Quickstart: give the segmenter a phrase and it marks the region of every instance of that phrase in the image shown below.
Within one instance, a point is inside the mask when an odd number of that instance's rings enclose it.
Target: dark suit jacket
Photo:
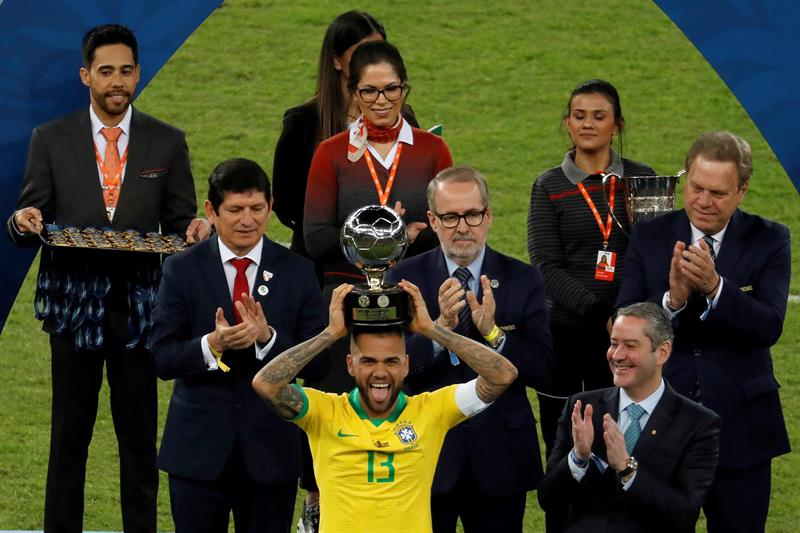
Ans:
[[[151,347],[159,377],[175,380],[159,455],[159,467],[173,475],[204,481],[213,480],[222,472],[234,446],[240,447],[251,480],[267,485],[292,481],[298,477],[300,434],[298,428],[275,415],[253,390],[251,381],[260,368],[283,351],[312,337],[323,329],[325,312],[322,296],[311,263],[266,238],[255,284],[251,289],[256,300],[262,305],[268,322],[278,335],[265,361],[258,361],[253,348],[224,352],[222,360],[231,367],[231,372],[207,371],[201,348],[201,337],[215,329],[215,310],[221,306],[230,325],[235,323],[232,302],[220,257],[218,239],[212,238],[166,260],[157,301]],[[322,354],[307,367],[305,377],[324,371],[328,360]],[[269,292],[263,297],[256,291],[259,285],[266,285]],[[263,271],[270,271],[273,275],[270,281],[264,281]]]
[[[30,142],[26,169],[17,208],[32,206],[42,210],[44,222],[65,226],[111,227],[115,229],[135,229],[141,232],[159,231],[183,235],[196,212],[195,191],[184,134],[180,130],[134,109],[132,113],[127,163],[118,203],[113,222],[109,223],[102,196],[102,190],[96,162],[88,107],[77,112],[50,122],[34,129]],[[100,273],[110,274],[112,286],[106,309],[112,329],[123,338],[127,332],[128,296],[127,282],[144,270],[157,271],[161,259],[157,254],[43,248],[39,271],[67,272],[78,280]],[[17,245],[39,245],[39,236],[21,237],[12,228],[13,215],[7,221],[9,234]],[[51,316],[44,321],[44,330],[54,334],[55,326]]]
[[[560,419],[556,443],[547,465],[547,472],[539,487],[538,499],[545,512],[560,512],[563,506],[568,506],[565,531],[584,532],[605,531],[612,532],[673,533],[693,531],[703,502],[713,480],[718,458],[719,418],[715,413],[679,395],[667,384],[662,397],[647,422],[631,455],[638,459],[639,467],[632,485],[625,492],[615,471],[609,466],[602,475],[595,463],[591,462],[581,483],[576,481],[570,471],[567,457],[573,447],[571,417],[576,400],[593,405],[594,438],[591,452],[607,463],[607,457],[603,434],[603,416],[608,412],[616,421],[619,409],[619,389],[615,387],[580,393],[570,398]]]
[[[705,298],[697,294],[674,321],[675,341],[672,353],[663,373],[677,392],[699,401],[719,414],[722,420],[720,466],[731,469],[747,468],[789,451],[789,443],[778,392],[779,386],[773,371],[770,348],[780,338],[787,303],[791,264],[789,230],[783,225],[737,210],[728,225],[716,262],[717,271],[725,279],[717,305],[703,322],[698,318],[705,306]],[[627,269],[617,301],[617,307],[644,300],[661,303],[663,294],[669,287],[668,276],[673,246],[678,239],[688,244],[691,239],[691,229],[685,212],[680,210],[635,226],[627,258]]]
[[[542,475],[542,469],[535,421],[527,395],[526,386],[536,387],[549,382],[552,370],[551,342],[546,308],[543,279],[538,269],[492,250],[487,245],[481,272],[500,284],[493,291],[496,302],[496,323],[507,332],[502,352],[518,369],[519,377],[495,403],[482,413],[449,431],[440,454],[432,491],[434,496],[451,490],[465,469],[469,471],[482,489],[492,495],[506,495],[534,489]],[[478,375],[464,363],[452,366],[448,352],[433,353],[432,341],[419,335],[411,335],[407,341],[411,370],[406,383],[411,394],[434,390],[449,384],[467,382]],[[442,249],[438,247],[430,251],[402,261],[388,275],[393,280],[406,279],[419,286],[431,316],[435,319],[440,313],[438,306],[438,289],[448,276]],[[485,343],[476,330],[473,339]],[[478,298],[482,302],[483,294],[479,289]]]

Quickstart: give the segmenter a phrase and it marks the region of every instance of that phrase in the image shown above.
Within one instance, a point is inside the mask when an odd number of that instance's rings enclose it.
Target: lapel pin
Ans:
[[[657,432],[654,428],[651,432],[651,435],[655,436]]]
[[[269,290],[267,286],[265,285],[260,285],[257,290],[258,294],[262,296],[266,296],[268,294]]]
[[[265,282],[269,282],[273,276],[273,273],[269,272],[271,271],[264,270],[262,273],[263,279]]]
[[[491,279],[490,282],[490,287],[494,289],[498,288],[500,284],[498,280],[496,279]]]

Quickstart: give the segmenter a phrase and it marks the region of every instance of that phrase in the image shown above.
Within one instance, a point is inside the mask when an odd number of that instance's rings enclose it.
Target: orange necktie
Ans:
[[[102,128],[101,133],[107,141],[104,159],[104,163],[105,171],[103,175],[103,197],[106,208],[111,208],[109,213],[113,212],[118,200],[121,182],[121,164],[118,146],[118,140],[123,130],[117,126],[112,128]]]

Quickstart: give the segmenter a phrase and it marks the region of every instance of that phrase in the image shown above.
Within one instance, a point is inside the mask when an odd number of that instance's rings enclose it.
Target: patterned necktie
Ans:
[[[630,419],[630,423],[626,429],[624,436],[627,452],[630,454],[635,446],[641,433],[640,418],[647,412],[642,407],[635,403],[630,403],[626,409],[627,412]]]
[[[716,254],[714,248],[715,239],[712,237],[708,235],[703,235],[702,239],[705,241],[709,249],[709,253],[712,260],[712,261],[716,261]]]
[[[471,312],[470,306],[464,297],[465,305],[459,310],[458,317],[458,323],[454,330],[457,333],[464,336],[469,336],[472,325]],[[464,267],[458,267],[454,273],[454,277],[461,283],[461,287],[465,292],[469,290],[469,282],[472,278],[472,274],[468,268]]]
[[[100,131],[107,141],[104,159],[104,166],[106,171],[103,177],[103,198],[110,219],[112,219],[113,211],[117,204],[121,182],[121,164],[118,146],[118,140],[123,130],[117,126],[112,128],[102,128]]]
[[[236,276],[234,281],[233,292],[234,315],[236,319],[236,323],[242,323],[242,318],[235,304],[239,301],[242,301],[242,293],[250,294],[249,284],[246,275],[246,271],[251,262],[250,258],[240,258],[238,259],[231,259],[230,262],[236,269]]]

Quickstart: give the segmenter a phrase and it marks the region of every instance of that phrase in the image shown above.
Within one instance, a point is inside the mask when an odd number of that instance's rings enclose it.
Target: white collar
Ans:
[[[703,232],[697,228],[690,222],[690,224],[692,235],[692,243],[696,243],[700,241],[706,233]],[[717,244],[721,244],[725,233],[730,222],[730,219],[722,229],[717,234],[710,235],[714,240],[715,245]]]
[[[656,390],[643,400],[636,403],[644,409],[648,415],[651,415],[663,395],[665,388],[665,384],[662,378]],[[634,403],[623,388],[620,388],[619,413],[620,414],[632,403]],[[619,415],[617,419],[619,421]]]
[[[401,115],[402,125],[400,131],[398,135],[398,141],[406,144],[413,145],[414,143],[413,129],[405,119]],[[359,122],[358,120],[354,120],[348,127],[349,131],[350,130],[356,129]]]
[[[479,280],[486,247],[485,248],[485,243],[481,250],[474,260],[468,265],[466,267],[471,273],[474,280]],[[461,267],[444,254],[444,250],[442,249],[448,271],[449,278],[453,276],[456,269]]]
[[[220,257],[223,264],[224,264],[235,258],[249,258],[255,265],[259,265],[263,248],[264,236],[257,243],[246,255],[242,256],[237,255],[227,247],[219,236],[217,236],[220,253]]]
[[[92,127],[92,133],[93,137],[100,133],[101,129],[106,127],[97,115],[90,104],[89,109],[90,119]],[[130,135],[130,127],[132,112],[132,107],[130,104],[122,120],[116,127],[119,127],[125,135]]]

